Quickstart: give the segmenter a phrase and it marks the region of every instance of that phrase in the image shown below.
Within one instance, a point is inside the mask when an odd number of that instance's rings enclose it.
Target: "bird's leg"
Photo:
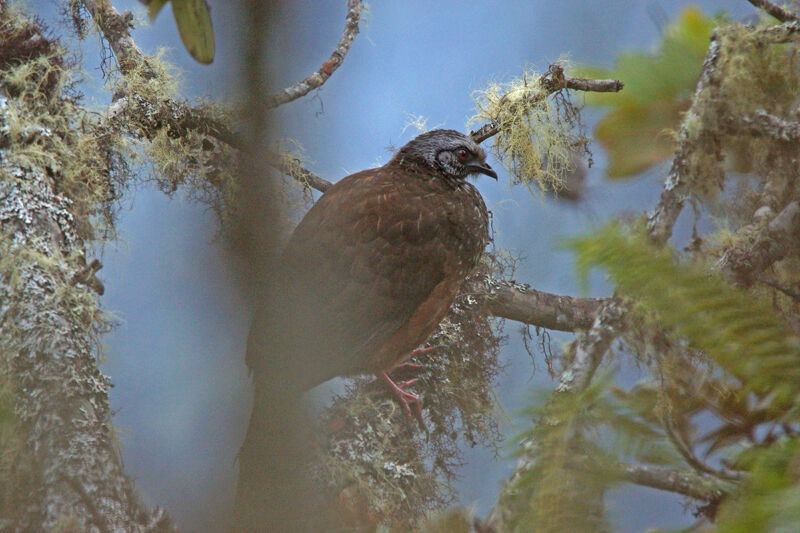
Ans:
[[[405,381],[399,384],[395,384],[385,371],[377,375],[377,376],[387,387],[403,408],[409,421],[412,419],[412,410],[408,403],[414,403],[414,409],[413,415],[416,419],[422,429],[427,432],[427,428],[422,416],[421,403],[417,396],[404,390],[404,388],[414,383],[416,379]]]

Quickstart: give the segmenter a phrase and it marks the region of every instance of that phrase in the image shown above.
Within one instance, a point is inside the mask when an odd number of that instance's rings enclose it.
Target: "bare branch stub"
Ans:
[[[264,99],[266,109],[271,109],[290,102],[304,96],[313,90],[323,85],[333,73],[342,63],[359,31],[359,23],[363,4],[361,0],[348,0],[348,8],[345,27],[341,39],[329,58],[321,65],[319,69],[303,80],[269,96]]]

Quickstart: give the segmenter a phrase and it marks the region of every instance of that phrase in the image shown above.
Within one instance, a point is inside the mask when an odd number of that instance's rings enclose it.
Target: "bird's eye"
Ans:
[[[466,149],[462,148],[456,151],[456,153],[457,157],[461,160],[465,160],[469,157],[469,153]]]

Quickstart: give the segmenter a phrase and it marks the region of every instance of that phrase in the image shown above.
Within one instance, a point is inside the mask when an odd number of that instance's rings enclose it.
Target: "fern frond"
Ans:
[[[669,250],[653,248],[642,235],[624,232],[614,223],[591,235],[571,241],[568,246],[576,251],[579,272],[584,280],[590,267],[601,266],[606,268],[622,294],[632,299],[642,309],[653,313],[660,325],[674,330],[687,338],[692,348],[704,352],[741,382],[744,391],[762,395],[771,394],[773,406],[786,406],[795,402],[800,394],[800,340],[789,332],[783,321],[768,304],[729,284],[718,275],[710,273],[699,265],[677,262]]]

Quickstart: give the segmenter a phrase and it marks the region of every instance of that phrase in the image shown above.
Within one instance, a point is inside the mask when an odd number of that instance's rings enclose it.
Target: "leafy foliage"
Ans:
[[[798,471],[800,456],[800,439],[792,438],[778,443],[768,448],[756,450],[748,454],[752,463],[750,470],[750,477],[739,493],[721,508],[717,532],[722,533],[746,533],[756,531],[767,531],[784,532],[795,531],[800,523],[800,485]]]
[[[739,379],[747,392],[772,395],[776,403],[794,403],[800,390],[800,344],[797,338],[789,334],[786,325],[768,304],[739,289],[735,288],[700,264],[677,265],[669,251],[653,249],[643,236],[634,233],[624,234],[613,224],[587,238],[574,240],[571,245],[577,252],[578,267],[584,279],[590,266],[599,265],[606,267],[622,293],[643,306],[645,310],[653,311],[662,325],[676,330],[687,337],[692,348],[701,350]]]
[[[648,327],[672,331],[671,336],[662,338],[654,365],[661,377],[657,395],[643,387],[621,395],[633,399],[639,395],[640,415],[662,424],[666,434],[691,467],[713,475],[735,479],[737,474],[703,464],[694,454],[693,448],[703,442],[707,455],[726,448],[730,457],[728,462],[736,471],[748,473],[748,480],[740,488],[737,497],[722,504],[721,531],[793,530],[800,520],[798,489],[796,428],[799,421],[797,408],[800,392],[800,343],[769,304],[740,289],[730,285],[699,262],[680,264],[668,250],[655,250],[643,236],[633,232],[624,232],[614,223],[590,236],[574,240],[570,245],[578,253],[578,267],[584,279],[589,268],[598,265],[608,270],[620,294],[632,300],[638,315],[645,316]],[[713,413],[723,421],[699,439],[691,419],[705,412]],[[688,354],[692,353],[701,361],[707,357],[719,366],[703,375]],[[648,433],[639,427],[634,433],[643,439]],[[653,463],[653,457],[641,458]]]
[[[607,381],[597,380],[585,390],[577,393],[555,393],[546,401],[528,412],[534,422],[532,428],[520,437],[520,451],[528,465],[524,470],[518,472],[503,492],[501,502],[508,512],[506,523],[511,531],[553,532],[570,531],[601,531],[606,529],[602,511],[602,488],[614,481],[603,472],[601,457],[607,453],[586,435],[596,430],[599,421],[595,408],[603,402]]]
[[[609,153],[608,177],[620,178],[633,176],[671,155],[676,147],[670,131],[678,125],[682,112],[688,109],[691,95],[701,69],[712,29],[717,21],[705,15],[696,7],[687,7],[675,21],[666,27],[658,50],[652,53],[634,52],[620,54],[613,69],[608,70],[584,66],[577,69],[581,76],[597,78],[615,78],[625,81],[625,90],[619,94],[588,93],[585,101],[590,105],[606,106],[612,109],[597,123],[595,136]]]
[[[215,53],[215,42],[209,7],[206,0],[172,0],[173,13],[183,44],[195,60],[204,64],[209,64],[213,61]],[[169,0],[149,0],[148,9],[151,20],[154,20],[160,11]]]

